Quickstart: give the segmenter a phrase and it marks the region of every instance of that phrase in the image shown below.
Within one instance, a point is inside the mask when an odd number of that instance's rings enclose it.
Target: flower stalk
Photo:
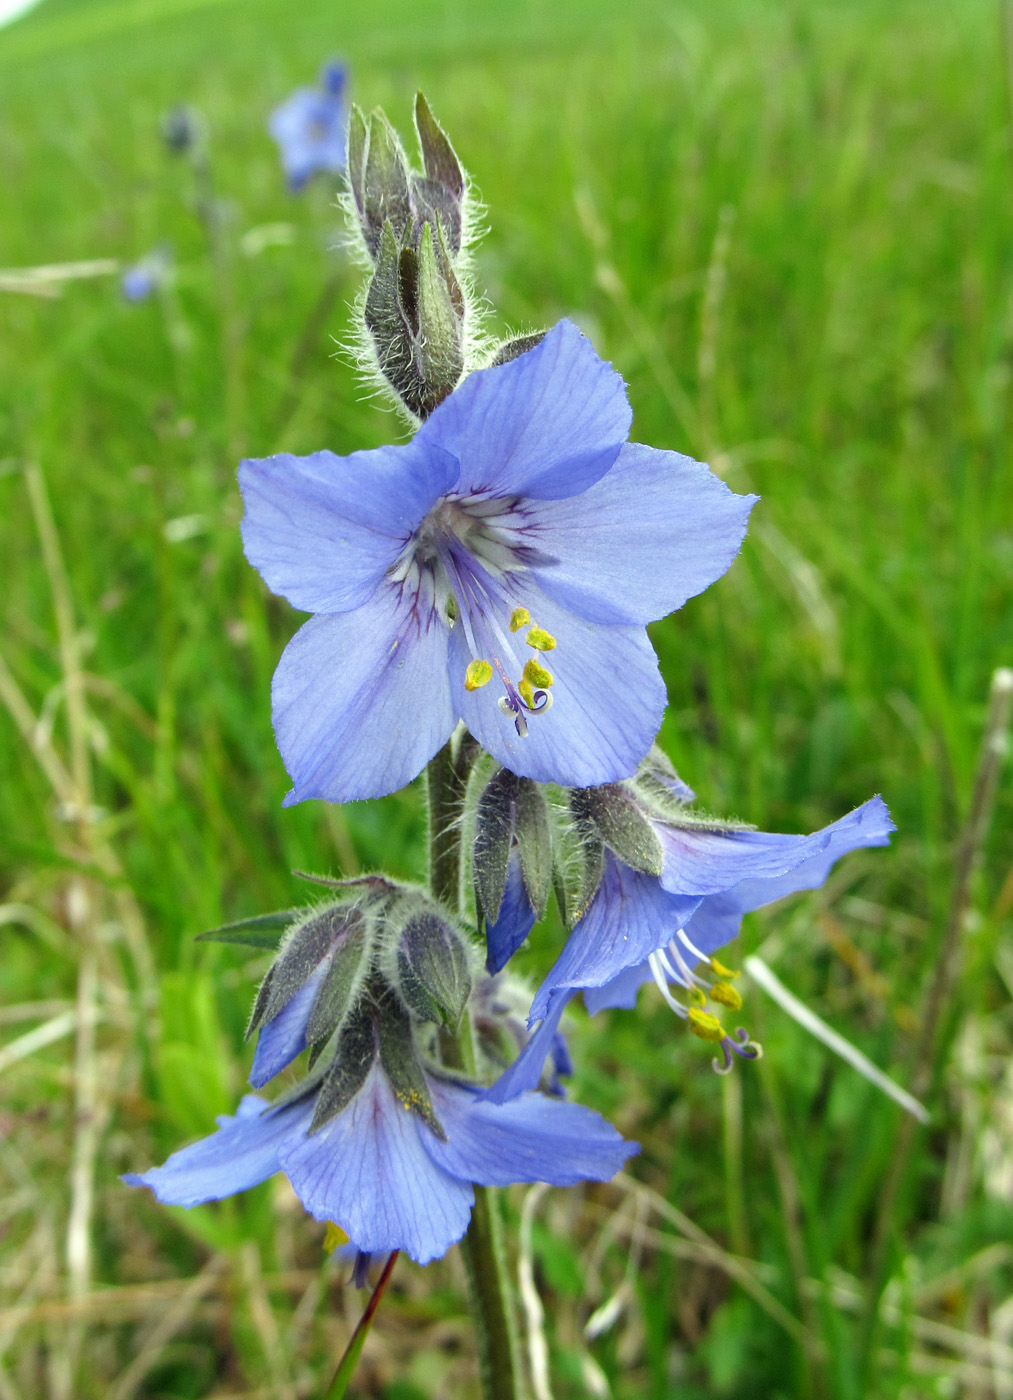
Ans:
[[[497,1188],[476,1185],[471,1221],[461,1246],[468,1277],[478,1346],[484,1400],[523,1400],[522,1377],[514,1301],[507,1266]],[[461,812],[470,763],[467,737],[455,752],[454,738],[447,742],[427,766],[429,867],[430,888],[432,895],[456,913],[460,912],[462,859],[461,844]],[[467,1014],[453,1045],[444,1047],[465,1072],[475,1073],[476,1063],[470,1018]]]

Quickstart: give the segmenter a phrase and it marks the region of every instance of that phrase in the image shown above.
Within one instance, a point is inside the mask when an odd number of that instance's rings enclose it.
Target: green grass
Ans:
[[[728,577],[653,632],[672,700],[662,739],[706,805],[777,830],[813,830],[881,790],[900,827],[892,847],[845,861],[823,892],[747,920],[738,958],[758,949],[797,994],[906,1085],[946,924],[957,843],[969,809],[991,673],[1013,661],[1013,482],[1009,461],[1013,351],[1013,154],[1001,8],[981,0],[630,3],[620,23],[604,0],[283,5],[271,0],[49,0],[0,36],[0,264],[5,268],[105,257],[128,262],[167,240],[177,263],[171,295],[139,306],[122,302],[113,276],[71,283],[52,300],[0,291],[0,543],[4,565],[0,737],[0,1048],[63,1017],[69,1032],[7,1064],[0,1049],[0,1399],[315,1395],[353,1326],[359,1300],[321,1260],[321,1234],[277,1183],[215,1209],[169,1212],[118,1185],[117,1173],[158,1159],[235,1103],[245,1080],[244,1017],[262,960],[191,941],[199,929],[303,898],[292,870],[422,869],[418,792],[343,810],[279,806],[287,784],[269,726],[269,677],[297,616],[265,590],[240,553],[235,466],[241,454],[372,447],[399,432],[337,358],[358,281],[338,253],[330,188],[287,196],[263,122],[272,106],[336,52],[350,60],[355,99],[408,128],[412,92],[421,84],[479,184],[491,227],[477,260],[498,331],[576,316],[629,382],[637,439],[706,456],[733,487],[762,493],[748,542]],[[887,1234],[888,1301],[864,1371],[861,1308],[869,1290],[877,1212],[899,1131],[899,1111],[750,988],[744,1015],[767,1049],[763,1064],[721,1082],[658,1000],[578,1026],[578,1093],[644,1143],[631,1175],[658,1195],[647,1204],[624,1187],[553,1193],[540,1205],[533,1239],[557,1400],[593,1393],[592,1365],[619,1399],[919,1400],[924,1396],[1009,1396],[1010,1346],[1013,980],[1013,797],[1007,772],[974,874],[955,981],[934,1043],[941,1070]],[[461,1269],[454,1257],[425,1271],[400,1265],[365,1353],[358,1392],[397,1400],[477,1394]],[[218,190],[231,211],[217,264],[194,212],[187,166],[160,149],[160,114],[183,99],[206,115]],[[66,811],[42,765],[53,751],[76,771],[95,811]],[[588,1342],[582,1324],[626,1278],[625,1306],[610,1329]],[[322,288],[336,274],[339,294],[307,354],[298,349]],[[746,1265],[720,1265],[665,1200]],[[251,254],[248,231],[283,223],[291,240]],[[537,936],[522,965],[536,976],[557,937]],[[13,684],[43,725],[18,732]]]

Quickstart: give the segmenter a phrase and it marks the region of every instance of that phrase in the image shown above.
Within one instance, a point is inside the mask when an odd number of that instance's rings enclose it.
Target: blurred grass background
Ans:
[[[582,1020],[574,1032],[578,1093],[644,1144],[625,1183],[508,1198],[515,1229],[523,1206],[557,1397],[1013,1398],[1013,823],[1008,772],[976,862],[942,1014],[925,1056],[924,1013],[944,943],[993,670],[1013,655],[1013,484],[1009,468],[1013,350],[1013,151],[1005,11],[992,0],[761,0],[483,3],[389,0],[343,8],[313,0],[48,0],[0,36],[0,267],[10,269],[104,258],[124,265],[167,242],[176,276],[161,297],[127,305],[112,274],[15,291],[0,273],[0,518],[4,622],[0,661],[0,1400],[316,1396],[362,1305],[282,1180],[214,1209],[167,1211],[116,1180],[202,1133],[240,1097],[249,1063],[241,1033],[262,959],[191,941],[202,928],[305,898],[292,870],[421,872],[421,809],[417,790],[368,806],[279,808],[287,783],[269,728],[269,676],[299,618],[265,591],[239,550],[238,456],[373,446],[399,431],[334,355],[358,280],[339,252],[331,184],[288,196],[264,124],[270,109],[336,54],[349,61],[353,97],[409,130],[412,92],[425,89],[490,210],[477,268],[501,332],[576,317],[629,382],[637,439],[707,457],[732,486],[763,494],[742,556],[724,580],[654,631],[672,703],[662,739],[704,803],[775,830],[813,830],[881,790],[900,828],[891,849],[849,857],[822,892],[748,918],[736,960],[757,949],[794,991],[904,1085],[929,1077],[931,1114],[894,1200],[882,1206],[902,1113],[749,987],[744,1015],[768,1054],[723,1082],[649,989],[636,1012]],[[461,1267],[454,1256],[424,1271],[402,1262],[359,1371],[357,1393],[399,1400],[478,1394]],[[204,113],[223,220],[213,248],[195,211],[191,171],[160,144],[159,121],[180,100]],[[551,929],[522,959],[533,976],[553,955]]]

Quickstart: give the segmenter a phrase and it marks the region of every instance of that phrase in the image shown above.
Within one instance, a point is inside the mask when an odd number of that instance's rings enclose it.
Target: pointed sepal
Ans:
[[[196,935],[194,941],[210,941],[239,944],[260,949],[277,949],[286,930],[306,915],[306,908],[296,908],[256,916],[236,921]]]
[[[516,796],[520,780],[508,770],[501,768],[496,771],[485,787],[477,803],[473,852],[473,875],[482,912],[488,923],[495,923],[498,918],[505,888],[514,829]]]
[[[571,792],[571,808],[578,823],[590,825],[609,849],[628,866],[645,874],[660,876],[663,864],[663,853],[660,841],[651,824],[636,800],[634,793],[622,783],[616,783],[585,789],[576,789]]]
[[[552,884],[553,854],[552,824],[544,789],[533,780],[519,778],[515,802],[514,834],[519,850],[522,875],[526,891],[537,920],[544,917]]]

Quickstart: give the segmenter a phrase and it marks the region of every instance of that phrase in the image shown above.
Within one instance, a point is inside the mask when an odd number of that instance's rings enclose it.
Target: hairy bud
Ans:
[[[412,417],[423,420],[454,389],[464,372],[466,299],[456,261],[462,250],[467,180],[449,141],[420,93],[416,102],[416,126],[425,172],[411,170],[395,131],[379,108],[366,120],[357,108],[352,109],[348,137],[348,174],[359,231],[374,268],[363,305],[363,318],[378,369]]]
[[[469,946],[463,936],[434,909],[420,909],[408,918],[401,932],[397,947],[396,971],[398,992],[407,1007],[422,1019],[458,1027],[472,989]]]

